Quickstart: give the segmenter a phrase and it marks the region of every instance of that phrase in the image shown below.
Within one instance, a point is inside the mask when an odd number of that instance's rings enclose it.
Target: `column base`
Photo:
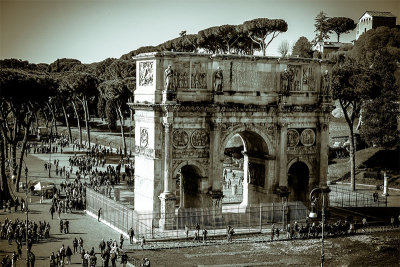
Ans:
[[[175,229],[176,225],[175,218],[175,208],[176,198],[174,194],[169,192],[163,192],[159,197],[160,201],[161,201],[159,225],[162,230],[166,230]]]

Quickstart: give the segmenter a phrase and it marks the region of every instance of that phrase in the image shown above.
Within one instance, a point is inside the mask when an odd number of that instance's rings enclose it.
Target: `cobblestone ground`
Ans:
[[[148,242],[142,250],[137,244],[130,245],[125,242],[124,249],[128,251],[128,255],[140,259],[147,256],[151,261],[152,266],[289,266],[318,266],[320,261],[320,251],[321,243],[320,239],[298,240],[282,240],[269,242],[269,234],[254,236],[235,236],[233,242],[228,243],[224,238],[209,240],[205,243],[188,241],[154,242]],[[325,241],[326,266],[400,266],[400,233],[399,228],[394,229],[370,228],[367,232],[349,237],[329,238]],[[51,229],[50,234],[52,238],[33,245],[33,251],[37,257],[36,266],[49,266],[48,258],[52,251],[58,250],[63,245],[72,247],[72,241],[74,237],[82,237],[84,241],[84,248],[89,249],[93,246],[98,254],[98,244],[101,239],[118,239],[119,233],[115,231],[82,212],[62,214],[60,218],[70,220],[70,234],[63,234],[59,233],[59,221],[57,217],[52,220],[49,212],[50,200],[45,200],[41,204],[38,197],[34,196],[29,204],[30,211],[29,216],[30,220],[40,221],[50,221]],[[48,156],[29,155],[26,160],[29,171],[29,179],[35,179],[45,181],[51,181],[59,184],[63,179],[52,174],[50,179],[42,166]],[[15,241],[10,246],[6,240],[0,240],[0,259],[16,250]],[[25,220],[25,214],[21,212],[11,213],[0,211],[0,221],[3,222],[7,218]],[[73,255],[71,266],[80,266],[80,255]],[[15,266],[25,266],[26,248],[24,245],[22,259]],[[101,266],[100,255],[97,254],[99,260],[97,266]],[[62,155],[53,155],[53,157],[63,157]],[[18,196],[25,196],[21,192]]]

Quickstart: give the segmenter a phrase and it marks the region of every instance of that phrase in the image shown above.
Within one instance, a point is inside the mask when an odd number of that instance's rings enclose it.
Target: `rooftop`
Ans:
[[[372,16],[373,17],[396,17],[395,15],[390,12],[376,11],[366,11],[360,18],[366,14],[366,13]]]

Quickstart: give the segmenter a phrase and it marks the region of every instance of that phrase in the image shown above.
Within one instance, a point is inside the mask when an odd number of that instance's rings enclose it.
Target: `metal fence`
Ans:
[[[341,207],[387,207],[387,197],[380,196],[376,199],[374,199],[373,195],[364,193],[363,192],[353,191],[349,189],[338,186],[331,185],[330,187],[331,191],[329,195],[330,206]]]
[[[198,223],[201,229],[207,229],[209,235],[225,235],[227,226],[229,225],[235,228],[235,233],[240,233],[261,232],[262,230],[270,227],[272,223],[283,225],[291,221],[302,221],[306,219],[309,210],[301,202],[277,203],[271,203],[252,205],[245,207],[224,205],[222,209],[206,208],[192,208],[178,209],[172,214],[166,214],[165,217],[172,219],[166,231],[159,228],[160,213],[139,213],[130,208],[126,207],[107,197],[87,188],[86,196],[87,210],[95,214],[102,207],[102,215],[101,219],[124,232],[127,232],[130,227],[133,227],[136,237],[140,237],[144,236],[147,239],[159,239],[186,238],[185,227],[186,225],[192,233]]]
[[[135,226],[136,214],[133,209],[121,204],[116,201],[89,188],[86,188],[86,210],[94,214],[98,214],[99,209],[102,209],[101,215],[101,219],[107,222],[122,231],[127,233],[129,228]]]

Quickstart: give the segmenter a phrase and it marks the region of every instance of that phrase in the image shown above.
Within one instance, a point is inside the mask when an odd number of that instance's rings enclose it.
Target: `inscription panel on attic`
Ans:
[[[250,62],[233,62],[232,67],[232,90],[239,91],[245,90],[252,91],[260,91],[262,88],[262,91],[271,91],[275,90],[276,86],[276,74],[272,70],[273,67],[275,72],[275,64],[262,64]]]

